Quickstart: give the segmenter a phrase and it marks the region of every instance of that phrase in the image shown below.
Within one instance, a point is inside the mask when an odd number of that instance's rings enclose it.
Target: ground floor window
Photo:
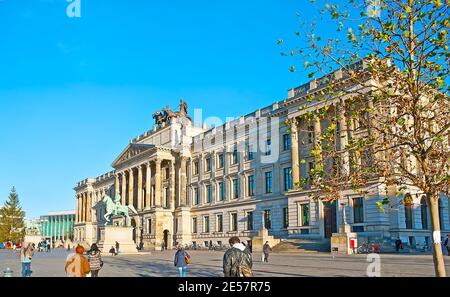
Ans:
[[[203,231],[204,233],[208,233],[210,232],[210,228],[208,227],[210,227],[209,216],[205,216],[204,219],[204,224]]]
[[[310,204],[308,203],[304,204],[301,204],[300,207],[300,212],[301,222],[300,220],[301,226],[309,226],[310,224]]]
[[[238,231],[238,222],[237,213],[232,213],[231,216],[231,231],[236,232],[234,231]]]
[[[364,221],[363,201],[363,197],[353,198],[353,219],[354,223],[363,223]]]
[[[152,221],[151,219],[147,219],[147,232],[148,234],[152,234]]]
[[[223,215],[217,215],[217,232],[223,232]]]
[[[264,213],[264,220],[265,228],[267,229],[271,229],[272,227],[272,222],[271,211],[269,210],[265,210]]]
[[[253,212],[248,212],[247,215],[247,230],[249,231],[253,230]]]
[[[195,217],[193,218],[192,219],[192,233],[195,233],[193,234],[197,233],[197,218]]]
[[[285,207],[287,208],[283,208],[283,228],[286,229],[289,227],[289,208]]]

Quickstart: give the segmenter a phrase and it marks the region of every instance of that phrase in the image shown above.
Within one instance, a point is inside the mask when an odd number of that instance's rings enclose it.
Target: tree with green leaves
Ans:
[[[23,240],[25,233],[25,225],[24,221],[25,213],[20,206],[19,197],[17,193],[15,188],[13,187],[5,204],[0,210],[0,242],[10,241],[14,242],[18,242]]]
[[[439,199],[448,199],[450,184],[450,125],[449,74],[450,56],[448,34],[450,23],[449,0],[325,0],[321,4],[314,0],[311,5],[318,9],[317,19],[303,23],[308,28],[295,34],[303,40],[302,46],[290,49],[282,39],[277,42],[284,47],[283,55],[298,57],[309,77],[317,80],[318,90],[310,94],[301,109],[305,111],[302,119],[306,124],[319,125],[325,121],[327,126],[315,139],[314,147],[311,152],[316,164],[309,174],[308,180],[300,180],[300,188],[306,184],[313,189],[313,196],[330,200],[341,199],[340,192],[349,188],[356,192],[367,193],[368,187],[384,188],[385,198],[378,203],[381,211],[397,204],[412,192],[425,197],[430,210],[433,238],[438,237],[441,230],[438,205]],[[433,240],[433,255],[436,276],[446,276],[440,240]],[[329,29],[331,24],[335,26],[336,32],[329,36],[321,36],[319,28],[325,21]],[[296,72],[298,67],[292,66],[289,71]]]

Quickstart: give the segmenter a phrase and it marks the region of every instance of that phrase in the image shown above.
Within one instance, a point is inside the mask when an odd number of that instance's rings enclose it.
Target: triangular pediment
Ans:
[[[151,149],[155,148],[155,146],[151,144],[140,144],[132,143],[127,146],[127,147],[119,156],[113,163],[112,166],[115,167],[120,164],[130,159],[134,158],[134,157],[143,153]]]

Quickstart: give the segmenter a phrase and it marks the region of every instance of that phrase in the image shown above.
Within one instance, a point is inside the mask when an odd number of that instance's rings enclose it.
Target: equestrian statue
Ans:
[[[111,217],[114,216],[122,216],[126,218],[125,224],[130,221],[130,218],[129,211],[137,215],[138,214],[135,208],[131,205],[127,205],[123,206],[121,203],[121,196],[119,192],[115,197],[114,202],[112,198],[107,195],[102,199],[106,206],[106,213],[104,217],[106,221],[105,226],[109,224],[111,221]]]

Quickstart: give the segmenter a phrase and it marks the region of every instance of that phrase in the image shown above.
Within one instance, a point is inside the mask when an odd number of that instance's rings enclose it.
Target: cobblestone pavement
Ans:
[[[272,254],[269,264],[262,263],[260,255],[254,255],[254,271],[256,276],[266,277],[352,277],[365,276],[369,263],[366,255],[335,256],[325,253],[309,254]],[[114,257],[104,256],[104,267],[100,273],[100,277],[177,277],[177,272],[173,265],[174,250],[137,255],[125,255]],[[399,277],[397,276],[418,277],[434,276],[432,256],[428,255],[381,254],[381,277]],[[188,276],[195,277],[222,277],[222,262],[223,252],[201,251],[190,251],[194,263],[189,266]],[[50,253],[36,253],[32,263],[33,277],[65,277],[64,266],[68,252],[63,250],[56,250]],[[15,276],[20,276],[21,267],[18,252],[0,251],[0,269],[2,273],[8,266],[13,270]],[[450,257],[445,256],[447,274],[450,275]]]

